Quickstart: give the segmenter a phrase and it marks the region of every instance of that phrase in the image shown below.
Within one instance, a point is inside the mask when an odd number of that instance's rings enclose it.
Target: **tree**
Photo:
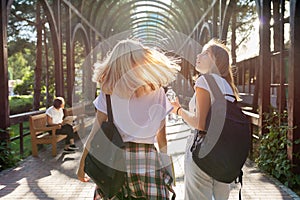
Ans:
[[[34,81],[34,75],[33,71],[27,71],[23,76],[22,81],[21,83],[16,85],[14,89],[14,93],[15,93],[19,95],[27,95],[32,94],[33,85]]]
[[[232,52],[233,64],[235,64],[236,54],[236,50],[240,48],[246,42],[250,39],[251,34],[253,34],[254,28],[254,23],[256,19],[257,21],[258,16],[256,10],[255,0],[246,0],[242,1],[237,1],[237,5],[234,11],[232,16],[231,25],[229,31],[232,34],[228,34],[227,41],[231,45],[232,49],[231,50]]]
[[[37,38],[36,53],[36,57],[35,74],[34,94],[33,110],[39,110],[40,104],[41,92],[41,88],[42,70],[42,55],[42,47],[43,49],[42,43],[43,41],[42,34],[44,22],[41,19],[41,7],[39,3],[37,1],[36,6],[36,21],[35,25],[37,30]]]
[[[21,61],[24,61],[23,66],[27,59],[30,64],[30,68],[26,70],[34,70],[34,100],[33,109],[38,110],[40,106],[42,78],[42,55],[42,32],[45,21],[41,17],[41,8],[38,2],[34,1],[22,0],[17,0],[13,2],[11,8],[11,14],[9,19],[8,34],[9,42],[13,46],[18,48],[11,48],[9,52],[12,58],[11,59],[15,58],[16,56],[20,55],[20,52],[24,53],[24,47],[30,46],[31,51],[36,50],[36,52],[30,52],[30,54],[26,54],[26,59],[21,60],[23,57],[13,60],[18,62],[10,63],[9,68],[14,69],[10,71],[22,73],[23,70],[18,70],[18,68],[15,68],[16,64],[20,65],[22,67]],[[36,33],[34,38],[32,37],[34,33]],[[36,39],[36,46],[34,43]]]
[[[24,57],[22,52],[17,52],[8,58],[8,68],[11,73],[11,79],[15,80],[19,79],[21,80],[24,75],[27,71],[30,71],[30,67],[28,66],[28,62]]]

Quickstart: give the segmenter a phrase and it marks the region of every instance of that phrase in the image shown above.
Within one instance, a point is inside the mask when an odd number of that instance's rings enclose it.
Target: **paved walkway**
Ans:
[[[77,180],[76,176],[76,172],[82,149],[81,141],[77,139],[77,145],[81,147],[78,153],[72,154],[66,154],[62,153],[63,143],[58,144],[58,155],[52,158],[50,146],[39,151],[39,157],[36,158],[31,156],[26,159],[17,167],[0,173],[0,199],[7,199],[11,200],[22,199],[43,199],[63,200],[67,199],[78,200],[92,199],[94,187],[94,183],[83,183]],[[300,200],[299,196],[270,177],[262,173],[248,161],[244,168],[244,183],[242,191],[242,196],[243,200],[296,200]],[[183,168],[183,154],[186,141],[186,137],[190,132],[188,127],[183,124],[173,126],[168,124],[167,128],[169,145],[168,148],[173,157],[176,176],[176,184],[175,189],[177,196],[176,200],[183,200],[184,189],[183,188],[183,179],[184,175]],[[232,184],[231,188],[230,200],[238,200],[239,185]]]

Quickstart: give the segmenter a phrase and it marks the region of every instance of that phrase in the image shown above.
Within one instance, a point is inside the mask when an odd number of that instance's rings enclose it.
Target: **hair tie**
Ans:
[[[176,114],[179,115],[179,110],[183,107],[178,107],[176,111]]]

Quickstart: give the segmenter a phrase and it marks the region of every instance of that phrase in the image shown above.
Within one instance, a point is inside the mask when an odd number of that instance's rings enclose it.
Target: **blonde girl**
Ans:
[[[93,80],[100,84],[101,90],[100,95],[95,99],[94,104],[97,110],[96,119],[91,135],[96,131],[103,121],[107,120],[107,115],[105,95],[110,93],[111,97],[112,110],[114,118],[114,122],[126,144],[125,150],[126,154],[126,169],[128,177],[127,182],[129,190],[124,187],[113,199],[133,199],[169,199],[169,189],[170,177],[162,167],[154,143],[157,142],[160,152],[167,153],[167,144],[165,128],[165,117],[173,109],[170,103],[166,98],[163,87],[168,85],[174,79],[179,68],[176,63],[157,50],[149,48],[134,40],[127,39],[119,42],[112,50],[103,62],[95,65]],[[92,136],[88,140],[82,156],[78,173],[78,179],[82,181],[88,180],[84,173],[84,160],[87,153],[87,147]],[[99,199],[103,196],[100,191],[96,190],[95,199]]]

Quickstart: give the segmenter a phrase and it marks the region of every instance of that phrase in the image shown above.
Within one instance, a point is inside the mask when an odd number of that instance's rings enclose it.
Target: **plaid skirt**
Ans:
[[[171,185],[172,178],[166,170],[166,169],[161,167],[161,160],[157,151],[153,144],[143,144],[127,142],[125,146],[126,154],[127,182],[116,196],[111,199],[116,200],[120,200],[128,198],[129,194],[133,199],[158,200],[162,200],[169,199],[169,190],[173,192]],[[94,198],[94,200],[98,200],[102,199],[102,195],[96,187]],[[126,184],[128,187],[127,189]]]

